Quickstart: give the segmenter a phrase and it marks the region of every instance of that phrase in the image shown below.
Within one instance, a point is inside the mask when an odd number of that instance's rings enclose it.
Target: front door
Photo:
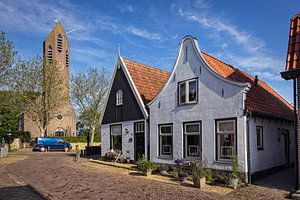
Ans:
[[[289,134],[289,130],[285,129],[282,129],[282,133],[284,138],[284,146],[285,162],[285,166],[288,167],[290,166],[290,147]]]
[[[137,161],[144,156],[145,156],[145,126],[144,122],[136,122],[138,123],[134,123],[134,133],[135,139],[134,137],[135,149],[135,161]]]

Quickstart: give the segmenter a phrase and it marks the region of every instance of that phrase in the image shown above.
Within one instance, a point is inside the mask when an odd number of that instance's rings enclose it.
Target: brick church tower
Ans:
[[[47,128],[45,136],[76,136],[76,115],[71,103],[70,96],[70,49],[68,39],[63,27],[61,23],[56,23],[56,26],[52,30],[46,39],[43,44],[43,58],[44,64],[51,63],[55,63],[59,71],[60,79],[63,83],[62,84],[64,89],[61,92],[62,98],[65,102],[61,107],[57,108],[58,112],[57,116],[55,118],[51,119]],[[24,113],[23,118],[20,130],[27,131],[31,132],[31,137],[33,138],[41,136],[39,129],[34,121],[33,122],[28,114]],[[47,71],[44,71],[44,76],[47,76]]]

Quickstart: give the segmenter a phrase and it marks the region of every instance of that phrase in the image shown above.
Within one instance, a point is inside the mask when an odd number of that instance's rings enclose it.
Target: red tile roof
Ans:
[[[151,67],[131,60],[125,58],[123,59],[133,81],[139,93],[145,104],[146,104],[155,98],[155,97],[163,87],[169,76],[169,72],[156,68]]]
[[[247,82],[251,84],[251,87],[246,96],[246,108],[251,111],[274,117],[285,119],[293,120],[293,107],[269,85],[263,81],[259,80],[255,86],[255,78],[248,74],[231,66],[208,54],[202,51],[202,55],[209,65],[219,74],[223,77],[236,81],[245,83]],[[168,72],[139,63],[125,58],[124,59],[125,64],[135,85],[145,104],[146,104],[155,98],[162,88],[167,80],[170,74]]]
[[[289,40],[287,56],[286,61],[286,70],[292,70],[297,68],[298,70],[300,67],[300,12],[299,12],[291,19],[290,28]]]
[[[249,110],[270,116],[286,119],[293,120],[294,115],[293,110],[293,106],[289,103],[281,96],[270,86],[266,83],[264,81],[258,80],[257,85],[255,85],[255,78],[250,75],[223,62],[219,60],[204,52],[202,52],[202,56],[215,71],[223,77],[236,81],[241,82],[247,82],[251,84],[251,87],[246,96],[246,108]]]

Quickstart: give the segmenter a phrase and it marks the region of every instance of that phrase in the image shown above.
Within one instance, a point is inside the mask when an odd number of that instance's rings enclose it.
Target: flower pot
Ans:
[[[168,174],[166,170],[163,170],[159,172],[161,173],[159,174],[163,175],[167,175]]]
[[[188,175],[187,173],[180,173],[178,176],[179,180],[182,182],[186,182],[187,181]]]
[[[240,178],[229,178],[228,185],[230,187],[234,189],[236,189],[238,185],[239,179]]]
[[[206,177],[203,177],[201,178],[193,176],[193,182],[196,188],[203,189],[206,185]]]
[[[150,176],[152,173],[152,171],[146,171],[148,172],[143,172],[143,175],[146,176]]]

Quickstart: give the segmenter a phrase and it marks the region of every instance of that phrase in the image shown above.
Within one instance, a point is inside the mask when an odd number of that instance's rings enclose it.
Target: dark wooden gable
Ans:
[[[121,67],[116,71],[116,72],[111,89],[104,114],[102,122],[102,124],[107,124],[125,121],[133,120],[144,119],[143,113],[142,112],[137,101],[126,77],[126,76]],[[120,88],[123,92],[123,105],[116,106],[116,93]]]

